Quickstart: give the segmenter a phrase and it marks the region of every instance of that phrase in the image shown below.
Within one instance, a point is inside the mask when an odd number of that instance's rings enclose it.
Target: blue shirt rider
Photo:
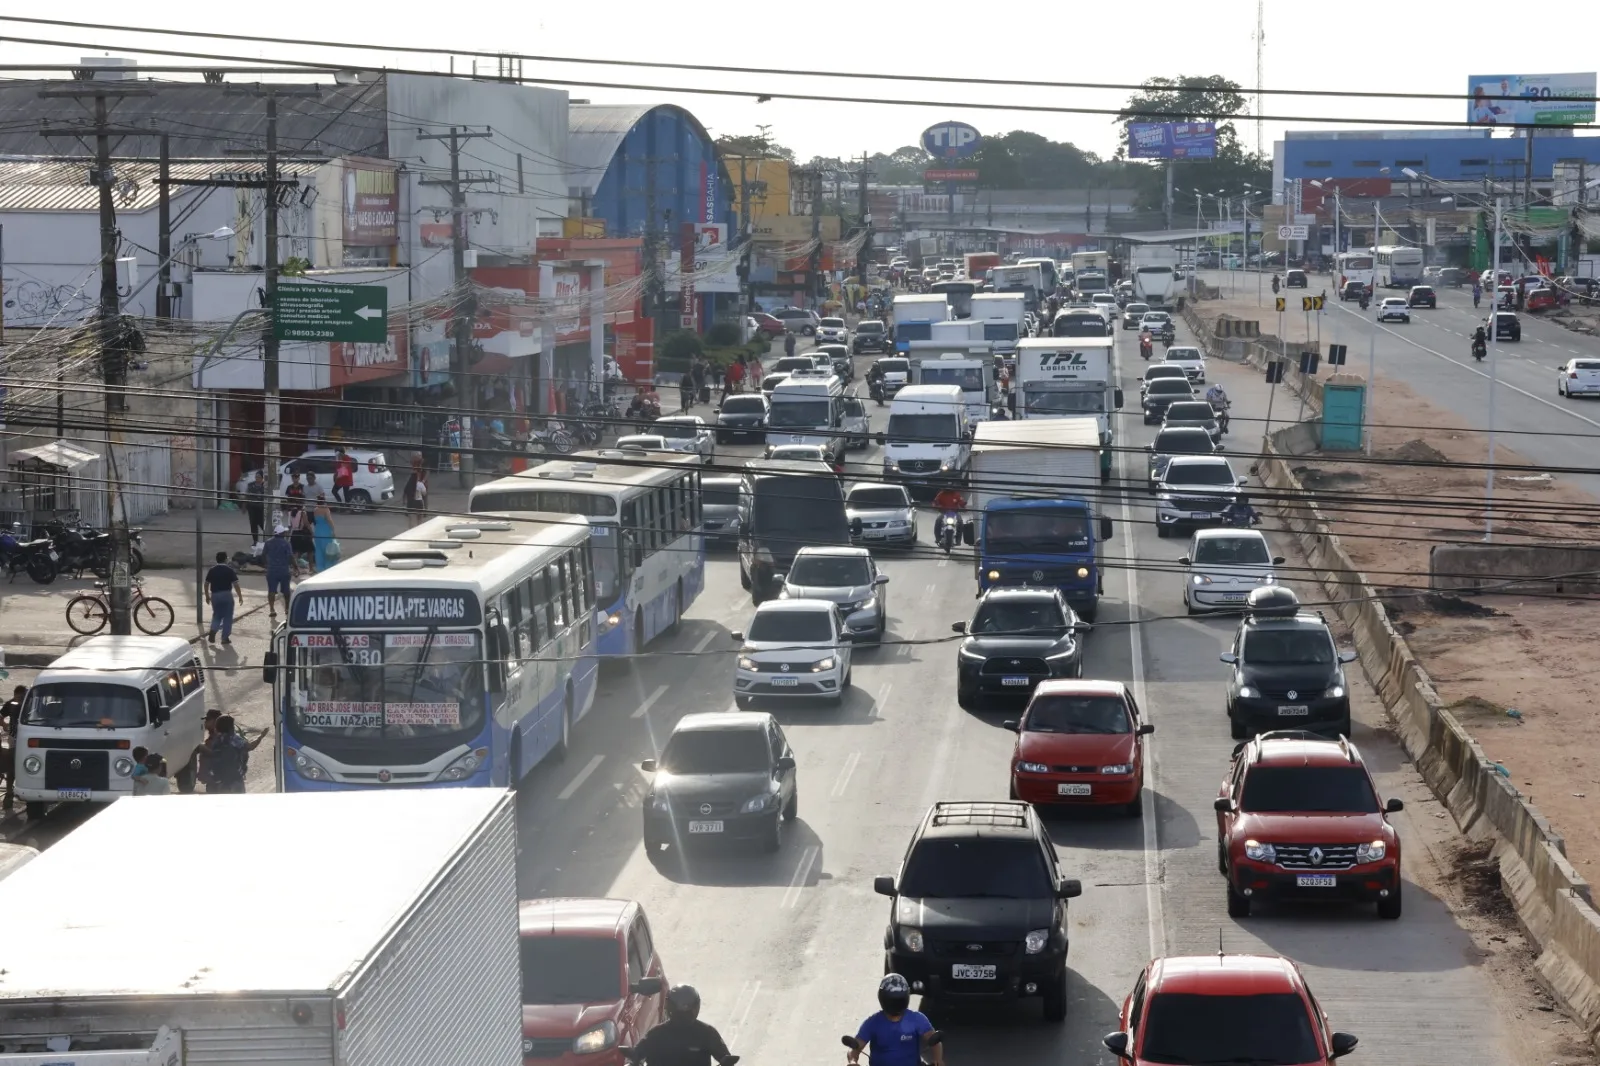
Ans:
[[[880,982],[878,996],[882,1010],[865,1019],[856,1036],[856,1045],[848,1053],[848,1062],[855,1066],[863,1050],[869,1051],[872,1066],[920,1066],[923,1047],[930,1045],[929,1036],[935,1030],[924,1014],[909,1009],[910,985],[902,975],[891,973]],[[934,1066],[943,1066],[942,1045],[932,1042]]]

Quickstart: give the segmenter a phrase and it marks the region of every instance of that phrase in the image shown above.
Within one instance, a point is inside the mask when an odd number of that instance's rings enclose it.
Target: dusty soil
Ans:
[[[1592,713],[1593,694],[1600,691],[1600,658],[1593,654],[1595,633],[1600,631],[1600,599],[1563,595],[1559,592],[1458,596],[1426,592],[1430,548],[1436,543],[1482,539],[1484,470],[1440,467],[1435,463],[1482,464],[1487,460],[1484,438],[1387,377],[1383,394],[1401,399],[1413,425],[1432,429],[1381,428],[1375,433],[1374,463],[1337,455],[1307,455],[1295,460],[1297,474],[1332,521],[1348,554],[1381,593],[1385,606],[1436,684],[1441,698],[1565,839],[1567,853],[1582,874],[1600,882],[1600,716]],[[1508,543],[1556,540],[1600,542],[1595,498],[1546,475],[1505,470],[1496,477],[1496,540]],[[1258,317],[1252,300],[1201,304],[1203,314],[1226,311],[1240,317]],[[1496,468],[1528,466],[1523,456],[1497,447]],[[1303,316],[1288,314],[1284,324],[1292,342]],[[1263,328],[1275,328],[1275,315],[1262,315]]]

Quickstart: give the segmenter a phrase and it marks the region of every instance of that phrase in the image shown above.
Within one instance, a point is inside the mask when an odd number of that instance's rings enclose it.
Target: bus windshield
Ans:
[[[434,628],[426,632],[292,632],[289,643],[298,661],[290,707],[296,736],[343,737],[357,742],[458,734],[476,734],[483,725],[484,699],[477,632],[441,632]]]

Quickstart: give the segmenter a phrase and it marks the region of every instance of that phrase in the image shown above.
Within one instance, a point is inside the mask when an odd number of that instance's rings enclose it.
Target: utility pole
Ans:
[[[1491,307],[1487,335],[1489,350],[1489,388],[1488,401],[1485,523],[1484,542],[1492,542],[1495,464],[1495,405],[1497,386],[1498,332],[1500,243],[1504,198],[1497,196],[1495,200],[1494,229],[1491,274]]]
[[[821,215],[823,200],[823,182],[822,173],[820,169],[811,172],[811,193],[812,232],[813,248],[811,254],[811,264],[810,278],[812,299],[819,307],[821,302],[822,256],[821,231]]]
[[[110,627],[112,635],[131,635],[131,583],[129,531],[116,452],[121,442],[121,424],[126,400],[125,391],[127,363],[126,333],[121,320],[116,271],[116,254],[119,241],[112,191],[111,137],[144,134],[150,131],[113,127],[109,120],[109,97],[152,96],[149,89],[110,89],[102,84],[40,92],[41,97],[93,98],[94,167],[89,180],[97,187],[100,228],[100,291],[97,327],[102,379],[105,391],[103,408],[109,517],[111,525],[113,556],[109,577]],[[45,135],[79,136],[76,131],[45,131]],[[58,423],[63,421],[62,403],[58,397]]]
[[[465,255],[467,248],[465,228],[466,186],[491,183],[497,179],[487,173],[463,174],[460,168],[460,154],[465,141],[492,136],[491,129],[474,130],[452,126],[447,133],[431,134],[417,130],[417,140],[432,140],[447,143],[450,156],[450,177],[446,179],[421,179],[420,184],[447,187],[450,193],[452,214],[453,277],[457,292],[454,300],[452,370],[458,398],[465,416],[463,424],[464,435],[470,432],[470,421],[477,406],[477,391],[469,375],[469,357],[476,314],[476,303],[472,288],[466,278]],[[460,487],[467,487],[471,467],[476,468],[472,447],[463,447],[459,476]]]
[[[156,299],[156,317],[160,319],[171,318],[170,281],[171,275],[170,166],[170,137],[164,131],[160,136],[160,146],[158,180],[158,277]]]
[[[867,167],[868,154],[863,151],[861,168],[858,175],[858,217],[864,229],[864,238],[858,251],[857,264],[857,275],[863,288],[866,286],[867,268],[870,257],[873,230],[868,201],[868,187],[869,173]]]

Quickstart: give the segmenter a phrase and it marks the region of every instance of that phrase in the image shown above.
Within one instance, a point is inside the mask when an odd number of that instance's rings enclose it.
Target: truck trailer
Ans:
[[[1100,466],[1102,480],[1110,480],[1116,423],[1111,414],[1123,406],[1122,388],[1115,386],[1114,339],[1102,337],[1029,338],[1019,342],[1017,350],[1017,368],[1013,386],[1014,418],[1025,422],[1084,416],[1092,417],[1099,428],[1102,447]]]
[[[193,1066],[268,1062],[290,1066],[401,1066],[429,1063],[517,1066],[522,1062],[520,949],[513,798],[504,790],[483,788],[133,798],[114,803],[0,882],[0,906],[7,915],[0,983],[0,1066]]]

